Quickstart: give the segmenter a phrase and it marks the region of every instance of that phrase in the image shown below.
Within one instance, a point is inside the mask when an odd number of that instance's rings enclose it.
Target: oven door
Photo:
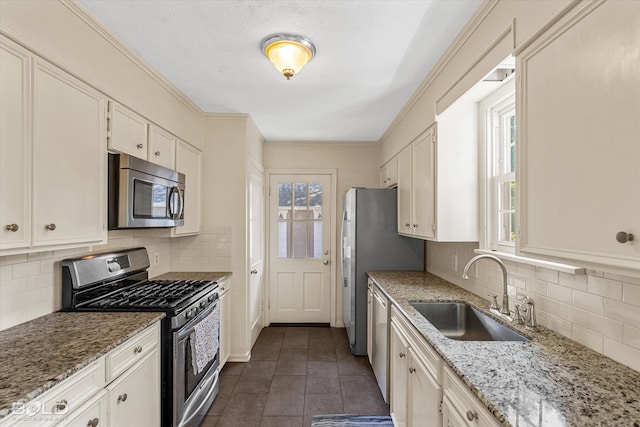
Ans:
[[[215,311],[219,311],[219,304],[217,300],[216,303],[211,305],[196,318],[173,333],[174,352],[173,381],[173,427],[198,426],[207,412],[217,394],[218,390],[219,344],[216,356],[196,376],[192,364],[191,336],[195,330],[195,325]],[[214,327],[218,328],[218,338],[219,336],[219,323]]]

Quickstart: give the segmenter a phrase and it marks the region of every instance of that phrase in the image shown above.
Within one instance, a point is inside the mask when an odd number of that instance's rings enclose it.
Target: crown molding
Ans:
[[[486,18],[499,2],[501,0],[486,0],[475,13],[455,39],[432,70],[423,81],[380,138],[380,142],[384,141],[399,124],[409,111],[418,101],[443,71],[453,58],[467,41],[471,37]]]
[[[268,141],[265,141],[265,145],[274,146],[319,146],[360,147],[373,146],[378,147],[380,142],[376,141],[323,141],[321,140],[317,141],[277,140],[272,140]]]
[[[246,113],[239,113],[207,112],[203,112],[201,116],[205,119],[224,120],[234,119],[237,120],[242,120],[251,119],[250,115]]]
[[[194,113],[202,117],[205,113],[201,109],[165,78],[159,74],[140,56],[129,48],[121,39],[106,28],[93,17],[86,9],[76,2],[72,0],[57,0],[66,7],[106,41],[114,47],[159,84]]]

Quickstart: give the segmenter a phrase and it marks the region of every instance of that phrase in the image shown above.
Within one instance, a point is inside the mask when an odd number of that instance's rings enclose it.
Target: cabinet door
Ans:
[[[409,413],[408,417],[409,421],[408,425],[417,427],[426,425],[433,426],[441,425],[441,421],[439,408],[442,396],[442,389],[430,373],[418,354],[413,348],[409,348],[409,392],[408,401]]]
[[[405,427],[407,424],[407,406],[408,374],[408,342],[393,319],[390,324],[390,392],[389,401],[391,414],[396,427]]]
[[[447,396],[443,397],[442,405],[443,427],[467,427],[468,425],[464,418],[459,414],[454,405]]]
[[[387,188],[391,188],[396,186],[398,182],[398,166],[397,157],[389,161],[386,166],[387,172],[386,180],[387,178],[386,185]]]
[[[80,243],[97,243],[106,241],[106,132],[105,121],[106,101],[103,95],[66,73],[43,61],[36,61],[34,69],[33,122],[33,246]]]
[[[411,200],[412,196],[411,191],[411,177],[412,179],[411,168],[412,164],[411,159],[411,147],[407,146],[398,156],[397,162],[398,172],[398,185],[397,189],[398,201],[398,232],[402,234],[406,234],[410,235],[412,233],[411,220]]]
[[[0,187],[0,238],[0,249],[10,249],[30,246],[31,174],[30,97],[30,57],[27,51],[0,36]]]
[[[109,105],[110,110],[109,127],[109,137],[108,148],[123,153],[147,160],[148,151],[147,130],[147,121],[136,113],[110,100]]]
[[[107,392],[103,389],[82,406],[65,417],[62,423],[55,425],[61,427],[98,427],[107,425]]]
[[[431,127],[412,144],[412,189],[411,193],[412,205],[412,227],[414,235],[425,238],[431,239],[435,239],[435,202],[436,198],[435,185],[435,140],[434,127]]]
[[[220,294],[220,369],[224,366],[230,355],[230,328],[231,324],[230,295],[229,296],[231,290],[229,286],[229,281],[225,280],[219,284],[220,288],[219,290]]]
[[[521,73],[518,88],[517,146],[518,152],[517,189],[520,224],[519,251],[632,269],[640,269],[640,156],[640,101],[638,47],[640,12],[637,2],[612,1],[594,3],[575,9],[518,56],[518,69]],[[632,49],[610,48],[604,40],[637,40]],[[619,243],[616,238],[618,232],[634,234],[636,241]]]
[[[373,365],[373,350],[374,352],[373,344],[374,340],[373,335],[374,326],[373,321],[373,284],[369,281],[368,287],[367,312],[367,353],[369,362],[372,367]]]
[[[201,178],[201,152],[196,148],[182,141],[178,141],[176,152],[176,170],[181,173],[185,174],[185,197],[184,220],[184,225],[172,229],[173,235],[197,234],[199,232],[200,220]]]
[[[176,143],[175,137],[166,131],[152,124],[149,127],[149,137],[148,160],[152,162],[171,169],[175,169]]]
[[[385,402],[388,400],[387,391],[388,334],[388,314],[387,316],[388,299],[374,287],[372,304],[373,306],[372,332],[373,344],[373,350],[372,367],[379,387]]]
[[[115,426],[156,427],[160,425],[160,378],[159,353],[157,349],[124,373],[107,387],[109,403],[109,426]]]

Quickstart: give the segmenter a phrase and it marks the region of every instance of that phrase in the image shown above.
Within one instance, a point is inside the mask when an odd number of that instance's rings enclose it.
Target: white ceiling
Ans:
[[[79,0],[89,12],[205,112],[248,113],[268,141],[377,141],[400,111],[480,4],[481,0],[214,0]],[[261,53],[260,42],[265,36],[278,32],[297,33],[310,38],[317,48],[317,54],[298,75],[287,81]]]

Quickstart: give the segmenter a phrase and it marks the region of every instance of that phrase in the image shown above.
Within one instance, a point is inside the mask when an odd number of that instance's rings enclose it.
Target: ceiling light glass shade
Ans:
[[[262,41],[261,46],[263,52],[268,59],[273,63],[277,70],[283,74],[288,80],[302,69],[306,63],[312,59],[316,51],[315,47],[309,39],[295,34],[280,33],[268,36]]]

